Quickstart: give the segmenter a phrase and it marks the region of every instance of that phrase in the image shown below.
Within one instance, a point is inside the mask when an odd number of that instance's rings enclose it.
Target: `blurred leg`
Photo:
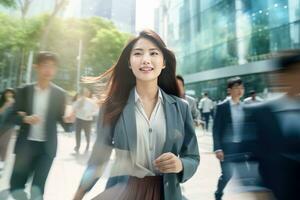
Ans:
[[[24,149],[24,151],[20,151],[16,156],[14,165],[13,170],[10,181],[10,190],[11,194],[15,199],[19,200],[23,199],[27,199],[26,194],[24,191],[27,180],[30,175],[33,171],[34,160],[34,156],[31,152]]]
[[[7,151],[10,140],[13,130],[9,130],[7,131],[0,136],[0,160],[5,161],[7,153]]]
[[[87,144],[86,149],[87,152],[89,150],[90,142],[91,129],[92,121],[85,121],[84,128],[85,136]]]
[[[35,173],[33,179],[31,190],[31,199],[34,200],[42,200],[43,198],[44,190],[46,181],[51,167],[53,162],[53,158],[49,157],[47,154],[42,154],[44,155],[40,155],[36,162],[35,171]]]
[[[220,200],[221,199],[223,195],[223,191],[227,184],[231,178],[233,174],[232,164],[229,162],[220,162],[221,168],[221,175],[218,181],[216,193],[215,191],[215,198],[216,200]]]
[[[78,152],[80,147],[81,141],[81,134],[82,126],[83,124],[81,119],[76,119],[76,123],[75,126],[76,126],[75,130],[76,134],[75,133],[76,137],[75,135],[76,139],[76,145],[74,150],[77,152]]]
[[[205,127],[206,130],[208,130],[209,125],[209,121],[210,113],[204,113]]]

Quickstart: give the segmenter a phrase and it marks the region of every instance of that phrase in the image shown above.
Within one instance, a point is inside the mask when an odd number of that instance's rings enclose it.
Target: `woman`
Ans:
[[[101,193],[96,199],[110,199],[131,200],[146,199],[150,200],[163,199],[182,199],[179,183],[186,181],[195,173],[199,163],[199,155],[197,141],[195,135],[191,113],[186,102],[178,97],[179,93],[175,75],[176,67],[175,55],[169,50],[161,39],[155,32],[148,30],[142,32],[127,44],[122,52],[118,61],[105,75],[111,74],[108,84],[108,90],[100,111],[98,126],[98,136],[88,165],[74,199],[82,199],[84,195],[96,182],[103,172],[105,165],[109,160],[113,147],[116,159],[119,163],[112,166],[120,169],[113,171],[118,175],[126,175],[109,179],[108,185],[113,186]],[[122,188],[117,183],[124,182]]]
[[[91,126],[93,121],[93,117],[97,114],[98,108],[95,102],[90,98],[91,96],[91,91],[87,88],[82,88],[79,95],[76,100],[73,104],[73,107],[74,113],[76,117],[75,127],[76,137],[76,145],[74,149],[76,153],[78,153],[80,148],[81,142],[81,134],[82,128],[84,131],[87,144],[86,147],[85,152],[88,152],[90,143]]]
[[[4,169],[4,164],[6,157],[9,141],[11,137],[13,129],[13,124],[9,117],[12,111],[14,102],[15,102],[14,97],[15,99],[15,92],[13,89],[9,88],[2,93],[0,100],[0,170]]]

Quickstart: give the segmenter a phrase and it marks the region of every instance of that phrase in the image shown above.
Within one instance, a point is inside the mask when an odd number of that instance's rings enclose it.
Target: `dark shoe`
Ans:
[[[215,193],[215,200],[222,200],[223,193]]]

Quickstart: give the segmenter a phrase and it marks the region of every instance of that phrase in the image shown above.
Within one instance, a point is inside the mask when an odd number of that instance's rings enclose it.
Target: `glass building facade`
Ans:
[[[300,48],[300,0],[266,0],[262,1],[252,0],[162,0],[159,9],[159,21],[164,24],[158,26],[158,31],[176,53],[178,64],[178,73],[184,75],[187,83],[187,89],[194,91],[197,96],[200,96],[202,92],[207,91],[216,99],[223,98],[226,93],[226,78],[238,75],[243,77],[249,88],[258,90],[258,92],[262,92],[267,86],[265,79],[265,75],[270,71],[266,66],[256,66],[267,63],[258,61],[270,59],[270,53],[282,50]],[[243,68],[243,73],[237,73],[231,69],[239,69]],[[214,73],[207,73],[207,71],[213,71]],[[252,70],[254,65],[257,70]]]
[[[135,33],[136,23],[135,19],[136,17],[136,0],[124,0],[120,1],[112,0],[109,1],[105,0],[81,0],[82,10],[82,16],[85,17],[98,16],[103,17],[110,20],[122,31],[131,33]]]

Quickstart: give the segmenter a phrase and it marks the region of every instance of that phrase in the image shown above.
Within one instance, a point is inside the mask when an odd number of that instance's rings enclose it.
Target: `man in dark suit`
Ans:
[[[244,88],[242,80],[239,77],[229,78],[227,85],[228,93],[230,94],[230,98],[228,98],[217,106],[214,120],[213,131],[213,135],[214,149],[216,156],[220,161],[221,169],[222,173],[218,181],[217,189],[215,193],[215,199],[218,200],[222,199],[224,189],[228,182],[232,178],[234,164],[237,162],[241,162],[248,156],[244,153],[248,152],[250,147],[253,142],[247,142],[251,140],[251,139],[242,134],[242,130],[244,121],[244,114],[242,102],[240,100],[244,93]]]
[[[12,174],[10,181],[10,189],[12,196],[16,199],[27,199],[27,195],[24,191],[25,185],[29,177],[33,174],[33,179],[31,189],[31,199],[43,199],[44,188],[46,180],[54,158],[56,154],[57,144],[57,122],[61,122],[63,125],[63,117],[67,122],[68,118],[64,118],[65,104],[65,92],[60,88],[51,82],[55,75],[57,70],[58,60],[55,54],[48,52],[41,52],[37,55],[37,59],[35,67],[37,75],[37,82],[32,84],[27,85],[21,88],[17,92],[16,101],[14,109],[15,122],[20,125],[20,129],[15,147],[15,152],[16,156]]]
[[[274,82],[276,87],[280,86],[281,92],[286,93],[281,97],[256,106],[250,107],[246,109],[246,116],[249,127],[244,130],[256,132],[257,136],[257,153],[260,174],[266,186],[271,189],[278,200],[290,200],[299,199],[300,183],[299,185],[300,175],[300,86],[299,82],[300,72],[300,51],[293,51],[289,52],[283,52],[279,54],[281,58],[278,58],[278,67],[277,80]],[[249,128],[251,124],[252,128]]]

